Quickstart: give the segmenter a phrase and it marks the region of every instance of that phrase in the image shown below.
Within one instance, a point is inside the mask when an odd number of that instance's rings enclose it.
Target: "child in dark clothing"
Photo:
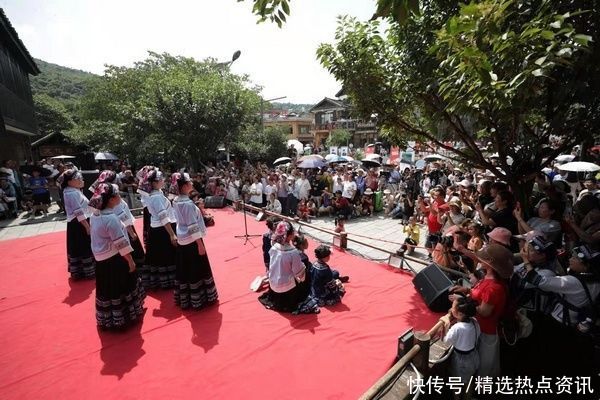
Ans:
[[[340,276],[339,272],[331,269],[327,263],[330,258],[331,252],[328,246],[322,245],[315,249],[315,255],[317,259],[313,264],[311,274],[311,283],[310,296],[318,302],[319,306],[328,305],[333,305],[339,303],[346,292],[341,282],[346,282],[350,279],[346,276]]]
[[[305,274],[305,280],[302,282],[297,282],[297,286],[300,286],[302,294],[301,298],[306,298],[310,293],[311,283],[312,269],[312,265],[308,257],[305,252],[308,247],[308,242],[304,235],[300,234],[295,236],[292,242],[295,248],[299,251],[301,260],[306,267]]]
[[[268,228],[270,230],[262,235],[262,243],[263,259],[265,267],[268,272],[270,262],[270,258],[269,251],[271,249],[272,245],[271,241],[271,237],[276,228],[278,224],[281,220],[276,217],[272,216],[266,219],[266,224]]]

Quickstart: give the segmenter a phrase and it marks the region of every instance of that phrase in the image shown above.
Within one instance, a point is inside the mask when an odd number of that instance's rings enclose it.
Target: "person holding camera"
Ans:
[[[453,301],[460,296],[467,295],[477,302],[476,317],[481,329],[481,335],[478,347],[480,359],[480,364],[478,375],[483,376],[494,377],[500,375],[500,364],[498,326],[505,307],[508,294],[506,281],[513,273],[512,253],[504,247],[496,244],[490,244],[476,253],[480,264],[485,273],[484,277],[471,288],[455,286],[450,289],[449,301]]]
[[[470,238],[471,237],[467,234],[456,229],[444,236],[441,237],[440,241],[436,244],[432,253],[433,262],[444,267],[458,270],[459,269],[464,269],[466,273],[470,273],[473,265],[469,258],[465,256],[464,259],[460,252],[457,249],[466,247]]]

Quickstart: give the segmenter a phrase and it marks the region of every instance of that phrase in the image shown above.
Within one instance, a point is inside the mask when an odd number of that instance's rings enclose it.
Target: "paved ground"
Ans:
[[[29,213],[21,212],[18,218],[6,220],[0,220],[0,240],[7,240],[34,236],[41,234],[66,230],[66,218],[64,214],[57,214],[58,207],[54,205],[50,207],[48,216],[37,216],[31,217]]]
[[[362,257],[378,261],[387,262],[389,258],[389,252],[394,253],[399,249],[406,236],[402,231],[403,227],[399,220],[395,220],[385,217],[381,216],[364,217],[353,219],[345,223],[345,229],[348,234],[348,250]],[[301,231],[320,241],[327,243],[332,243],[332,235],[302,226]],[[334,218],[320,217],[322,218],[312,220],[310,224],[331,230],[335,229]],[[427,253],[422,249],[415,249],[414,257],[421,260],[426,263]],[[412,261],[407,261],[415,271],[420,271],[425,265]],[[421,226],[420,245],[423,246],[426,238],[426,227]],[[354,240],[382,249],[380,251],[353,241]]]
[[[362,257],[378,261],[387,262],[389,258],[389,252],[393,253],[399,249],[405,238],[400,221],[375,215],[377,216],[352,219],[346,223],[346,231],[348,235],[348,250]],[[57,214],[58,209],[55,205],[50,208],[48,216],[42,216],[30,217],[30,213],[21,213],[19,218],[10,220],[0,220],[0,240],[5,240],[29,237],[41,234],[66,230],[66,219],[64,214]],[[319,241],[330,244],[332,243],[332,235],[312,229],[308,226],[302,226],[301,231]],[[312,220],[310,224],[331,230],[335,228],[333,218],[323,217]],[[418,248],[414,254],[415,258],[421,259],[426,263],[426,254],[424,250]],[[418,271],[425,266],[417,262],[409,261],[410,267]],[[420,246],[424,243],[426,235],[426,229],[422,227]],[[356,240],[382,249],[378,250],[357,243],[351,240]]]

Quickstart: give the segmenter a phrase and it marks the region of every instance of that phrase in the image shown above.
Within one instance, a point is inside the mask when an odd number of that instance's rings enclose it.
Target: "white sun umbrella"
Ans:
[[[115,161],[120,159],[115,155],[111,153],[107,152],[98,152],[100,153],[95,153],[95,157],[94,157],[96,161]]]
[[[560,163],[565,163],[573,161],[573,160],[575,157],[575,155],[567,154],[563,154],[556,157],[555,160]]]
[[[376,154],[370,153],[372,154],[367,154],[364,159],[369,160],[374,160],[376,161],[382,159],[382,156],[378,154]]]
[[[432,154],[424,157],[423,160],[427,161],[428,162],[443,160],[448,160],[448,158],[442,155],[438,154]]]
[[[349,156],[345,155],[347,156],[342,156],[349,162],[355,161],[355,159],[353,157]]]
[[[336,154],[329,154],[325,156],[325,160],[328,161],[330,161],[334,159],[337,159],[338,155]]]
[[[287,141],[287,147],[289,148],[291,144],[294,147],[298,154],[302,154],[304,149],[304,148],[303,144],[299,141],[295,139],[291,139]]]
[[[50,157],[53,159],[73,159],[77,158],[75,156],[67,155],[58,155],[60,156]]]
[[[559,170],[560,169],[564,171],[575,172],[593,172],[600,171],[600,166],[596,164],[588,162],[577,161],[575,162],[570,162],[559,166]]]
[[[281,157],[277,159],[273,162],[274,167],[279,165],[284,164],[291,162],[291,158],[287,157]]]

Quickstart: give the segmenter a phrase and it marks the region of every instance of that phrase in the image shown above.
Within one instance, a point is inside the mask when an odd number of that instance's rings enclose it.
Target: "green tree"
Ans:
[[[512,186],[523,200],[530,189],[534,175],[555,157],[599,129],[600,103],[596,94],[600,88],[600,53],[598,49],[600,10],[592,0],[577,0],[566,2],[543,0],[508,1],[488,0],[462,5],[452,0],[425,0],[421,2],[424,11],[401,24],[391,23],[389,30],[382,34],[379,21],[362,22],[346,17],[340,18],[335,43],[321,45],[317,52],[319,60],[343,85],[357,112],[365,116],[376,113],[387,139],[394,144],[400,144],[411,137],[451,151],[457,160],[472,166],[489,169]],[[481,144],[490,142],[500,157],[499,169],[487,159]],[[462,142],[463,146],[447,146],[446,141]],[[512,165],[506,164],[507,155],[515,159]]]
[[[232,145],[232,150],[239,156],[241,156],[253,162],[258,161],[262,161],[270,163],[278,158],[286,155],[286,143],[288,135],[288,128],[284,126],[266,126],[262,132],[254,127],[240,135],[236,141]]]
[[[59,101],[45,94],[35,94],[33,97],[36,117],[40,134],[45,135],[53,133],[61,133],[73,128],[73,121],[69,112],[65,106]]]
[[[328,147],[333,146],[347,146],[351,138],[351,134],[348,130],[344,129],[333,129],[330,133],[326,140],[326,144]]]
[[[257,124],[260,101],[257,88],[251,88],[247,76],[234,75],[211,59],[199,62],[191,58],[179,57],[164,54],[150,53],[148,59],[136,63],[132,68],[108,66],[103,77],[92,85],[83,99],[80,109],[80,125],[70,133],[72,138],[93,148],[111,150],[138,163],[158,161],[184,163],[195,167],[200,160],[213,158],[220,144],[231,145],[240,133]]]

